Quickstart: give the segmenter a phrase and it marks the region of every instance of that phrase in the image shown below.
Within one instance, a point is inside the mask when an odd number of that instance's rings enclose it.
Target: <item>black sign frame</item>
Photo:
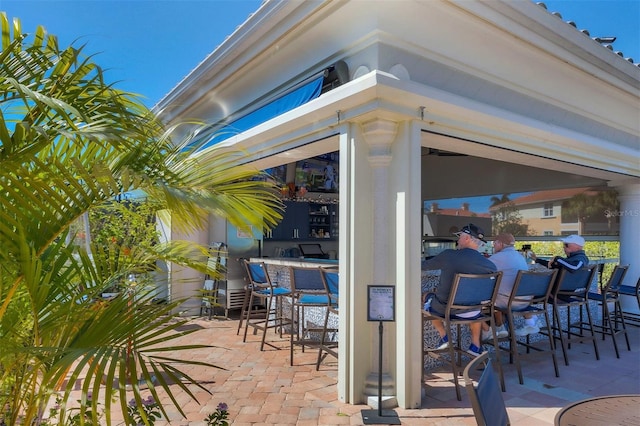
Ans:
[[[391,322],[395,321],[395,286],[391,285],[367,285],[367,292],[368,296],[367,301],[367,321],[378,321]]]

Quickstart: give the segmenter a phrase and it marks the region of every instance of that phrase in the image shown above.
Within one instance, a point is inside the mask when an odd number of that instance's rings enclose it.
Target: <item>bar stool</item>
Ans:
[[[295,267],[289,267],[290,274],[291,294],[291,323],[292,327],[290,335],[290,365],[293,366],[294,350],[295,345],[300,346],[303,352],[307,346],[319,347],[320,343],[320,335],[323,330],[321,324],[317,322],[310,321],[305,318],[305,311],[310,308],[316,308],[319,313],[321,308],[328,306],[329,302],[329,296],[322,280],[321,271],[320,267],[311,268]]]
[[[258,330],[262,331],[261,345],[259,350],[263,351],[265,343],[277,349],[277,347],[265,341],[267,330],[272,328],[278,329],[282,338],[282,330],[285,325],[290,324],[290,320],[283,315],[282,306],[282,298],[291,296],[291,292],[288,288],[275,287],[270,280],[265,264],[262,262],[252,262],[248,260],[244,260],[244,264],[249,278],[249,289],[250,293],[247,308],[247,314],[245,318],[245,328],[243,342],[246,342],[247,335],[249,327],[253,327],[253,334],[256,334]],[[256,299],[263,301],[265,307],[264,312],[264,316],[252,315],[251,309]]]
[[[595,264],[572,272],[564,269],[560,271],[551,295],[550,302],[553,307],[553,328],[554,339],[559,340],[561,344],[565,365],[569,365],[567,350],[573,342],[583,342],[590,339],[593,343],[596,359],[600,359],[592,318],[589,306],[588,291],[597,271]],[[571,312],[574,307],[579,308],[579,320],[572,321]],[[560,309],[566,309],[566,327],[562,328]],[[583,321],[582,310],[586,310],[587,322]],[[584,334],[585,326],[590,332],[590,337]]]
[[[640,279],[639,277],[635,286],[625,285],[619,285],[616,287],[612,287],[611,291],[616,293],[619,296],[623,295],[627,296],[631,296],[636,298],[638,304],[638,308],[640,311]],[[632,312],[628,312],[622,311],[622,315],[629,325],[636,326],[640,326],[640,314]]]
[[[629,339],[626,328],[625,320],[620,303],[620,296],[618,292],[612,289],[619,288],[630,265],[617,265],[612,272],[609,280],[599,293],[593,292],[588,292],[588,299],[597,301],[601,305],[602,313],[602,319],[600,324],[594,324],[596,331],[602,334],[603,341],[606,335],[610,335],[612,339],[617,359],[620,357],[616,336],[620,334],[624,335],[629,352],[631,349]],[[609,308],[609,304],[613,304],[613,316]]]
[[[249,303],[251,296],[252,281],[245,262],[249,259],[241,258],[237,260],[242,264],[247,274],[245,278],[246,283],[243,287],[244,294],[243,297],[243,304],[241,308],[240,313],[237,331],[237,335],[239,335],[245,323],[245,320],[249,315],[254,316],[259,316],[261,317],[265,315],[265,306],[260,304],[254,303],[250,306]]]
[[[329,327],[329,320],[332,314],[338,317],[339,313],[339,273],[338,269],[322,268],[321,273],[323,283],[329,296],[328,303],[326,309],[323,327],[316,366],[316,370],[318,370],[323,359],[329,354],[338,359],[338,339],[337,335],[338,331],[338,327]],[[333,334],[332,338],[329,338],[328,334]]]
[[[498,347],[498,340],[496,336],[495,315],[495,300],[498,293],[499,285],[502,276],[502,272],[488,274],[456,274],[454,280],[444,313],[440,313],[433,310],[427,311],[422,311],[423,317],[423,322],[437,320],[442,321],[448,337],[452,340],[444,347],[434,348],[425,348],[423,343],[423,363],[426,356],[430,356],[446,362],[451,366],[458,401],[462,400],[458,376],[463,372],[461,355],[470,356],[462,347],[461,336],[461,325],[489,322],[494,336],[494,347]],[[502,391],[505,391],[504,377],[499,356],[495,356],[495,360],[499,375]],[[461,316],[466,312],[477,312],[476,316],[468,317]],[[453,338],[454,325],[457,330],[455,342]]]
[[[525,348],[527,355],[532,350],[539,352],[550,352],[554,368],[555,376],[559,378],[559,372],[554,341],[551,326],[551,322],[548,310],[548,302],[558,270],[554,269],[542,272],[526,271],[518,271],[506,308],[495,307],[506,316],[509,326],[509,346],[508,350],[511,362],[515,362],[520,385],[524,383],[520,359],[521,355],[518,349],[521,346]],[[533,315],[544,318],[544,325],[541,329],[542,334],[547,335],[549,348],[545,350],[544,345],[533,345],[528,334],[524,340],[518,340],[515,331],[515,318]],[[507,350],[504,347],[499,347],[499,349]]]

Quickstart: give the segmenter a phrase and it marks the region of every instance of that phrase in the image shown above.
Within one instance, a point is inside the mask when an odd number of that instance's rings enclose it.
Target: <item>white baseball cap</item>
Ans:
[[[585,239],[577,234],[573,234],[561,239],[562,242],[566,244],[570,244],[572,243],[582,247],[585,245]]]

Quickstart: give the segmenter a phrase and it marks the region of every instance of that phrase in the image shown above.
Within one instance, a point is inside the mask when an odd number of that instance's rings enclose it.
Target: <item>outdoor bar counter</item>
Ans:
[[[273,285],[278,287],[291,288],[289,267],[317,268],[320,267],[339,267],[339,261],[330,259],[300,258],[288,258],[284,257],[278,258],[268,258],[251,258],[250,262],[263,262],[265,265],[270,278]],[[326,308],[310,307],[305,309],[305,321],[319,327],[323,325],[326,313]],[[338,328],[338,318],[335,314],[331,313],[329,319],[329,328]],[[290,304],[285,302],[284,311],[290,313]],[[327,336],[330,338],[337,338],[337,336]],[[320,336],[314,336],[319,340]]]
[[[317,268],[318,267],[339,267],[339,260],[307,258],[292,258],[282,257],[274,258],[266,257],[264,258],[251,258],[250,262],[262,262],[266,265],[268,273],[273,285],[291,289],[289,274],[289,267]]]

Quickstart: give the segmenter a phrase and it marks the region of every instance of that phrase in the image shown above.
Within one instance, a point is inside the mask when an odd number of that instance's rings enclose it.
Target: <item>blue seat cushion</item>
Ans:
[[[629,286],[623,285],[618,287],[617,286],[617,291],[622,294],[635,296],[636,294],[636,288],[632,286]]]
[[[604,296],[602,294],[594,292],[589,292],[588,294],[588,298],[591,300],[602,302],[605,297],[607,300],[611,299],[615,299],[614,295],[608,294]]]
[[[300,304],[317,304],[315,305],[324,304],[324,305],[328,304],[328,299],[327,295],[304,294],[299,297],[298,302]]]
[[[290,294],[290,290],[286,288],[282,288],[278,287],[273,289],[273,295],[276,296],[283,296],[288,295]],[[264,295],[268,295],[272,294],[270,289],[264,289],[257,292]]]

